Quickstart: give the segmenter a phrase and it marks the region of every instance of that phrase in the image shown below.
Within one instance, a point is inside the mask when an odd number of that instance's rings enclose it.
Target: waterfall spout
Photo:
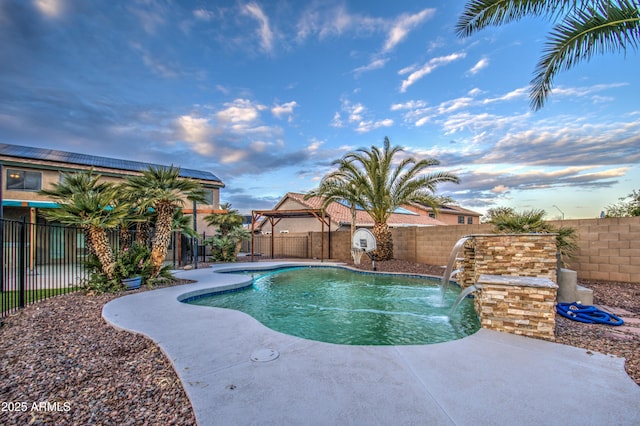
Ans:
[[[452,250],[449,258],[448,263],[443,276],[440,288],[441,294],[442,299],[444,300],[444,294],[447,286],[451,277],[453,273],[457,274],[460,270],[453,271],[454,266],[456,261],[461,259],[458,258],[458,254],[460,250],[466,241],[467,241],[472,237],[466,236],[459,239],[454,246]]]
[[[449,318],[451,318],[455,312],[460,303],[470,294],[478,290],[478,289],[475,285],[471,285],[463,290],[458,296],[453,305],[449,313]]]

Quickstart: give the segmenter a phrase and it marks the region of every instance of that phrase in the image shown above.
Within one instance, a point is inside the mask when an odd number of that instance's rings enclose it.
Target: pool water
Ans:
[[[458,308],[452,318],[448,317],[449,311],[460,291],[450,286],[442,301],[439,280],[401,276],[360,273],[341,268],[321,267],[290,268],[267,272],[253,272],[254,280],[252,285],[241,290],[204,296],[187,302],[198,305],[234,309],[247,313],[271,329],[291,335],[323,342],[352,345],[394,345],[427,344],[459,339],[477,331],[480,327],[472,299],[466,298]]]

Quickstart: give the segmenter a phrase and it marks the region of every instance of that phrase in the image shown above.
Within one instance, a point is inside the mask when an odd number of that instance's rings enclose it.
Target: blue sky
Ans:
[[[415,157],[432,157],[442,162],[438,168],[459,175],[462,184],[439,186],[439,193],[453,197],[460,205],[481,212],[496,206],[545,209],[549,219],[597,217],[604,207],[640,187],[640,105],[638,101],[640,58],[636,52],[600,56],[559,75],[547,106],[535,113],[529,109],[528,86],[550,25],[542,19],[529,19],[460,39],[453,30],[464,1],[279,1],[43,0],[5,0],[0,3],[0,142],[49,148],[212,171],[226,183],[220,198],[243,212],[271,208],[287,191],[307,191],[315,187],[334,161],[353,149],[382,144],[385,136]]]

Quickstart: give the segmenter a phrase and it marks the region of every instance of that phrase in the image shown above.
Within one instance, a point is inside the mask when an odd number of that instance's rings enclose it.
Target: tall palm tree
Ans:
[[[137,196],[137,206],[142,212],[152,209],[156,212],[155,232],[152,239],[151,248],[151,261],[154,266],[150,277],[157,277],[162,267],[170,241],[172,228],[172,221],[175,211],[183,206],[186,199],[192,201],[205,202],[203,189],[198,182],[179,177],[180,168],[172,167],[150,166],[141,175],[128,177],[126,184],[126,193]]]
[[[636,0],[469,0],[456,26],[459,35],[465,37],[489,26],[497,26],[517,20],[527,16],[544,16],[558,22],[550,32],[542,56],[539,60],[531,83],[530,100],[532,109],[540,110],[550,94],[554,77],[559,71],[566,70],[578,63],[589,59],[595,54],[614,52],[626,52],[628,47],[637,48],[640,40],[640,2]]]
[[[101,176],[93,174],[92,170],[84,172],[74,173],[63,173],[61,183],[53,183],[53,188],[40,191],[40,194],[49,196],[58,203],[59,208],[43,210],[46,219],[58,221],[63,224],[80,227],[85,230],[85,234],[89,250],[96,255],[100,263],[102,271],[109,279],[113,278],[114,262],[114,256],[107,236],[106,229],[117,228],[128,215],[128,205],[116,202],[119,192],[116,186],[108,182],[99,182]]]
[[[330,173],[324,177],[318,187],[308,192],[304,197],[305,200],[315,197],[319,197],[323,198],[322,209],[326,209],[331,203],[343,201],[349,205],[351,216],[350,233],[351,241],[355,232],[357,207],[362,205],[363,203],[360,197],[361,190],[357,186],[356,182],[347,178],[338,171]],[[337,165],[336,160],[331,164]]]
[[[437,184],[445,182],[459,183],[459,178],[447,172],[425,173],[426,169],[440,163],[434,159],[425,159],[419,160],[410,156],[399,160],[396,166],[397,155],[403,152],[403,148],[396,146],[391,147],[389,139],[385,137],[383,149],[373,146],[368,150],[363,148],[349,153],[334,163],[339,168],[332,174],[345,182],[351,182],[358,191],[358,200],[374,221],[373,233],[377,241],[377,248],[375,253],[379,260],[393,259],[393,246],[392,235],[387,223],[388,219],[395,209],[405,204],[416,202],[437,207],[437,203],[434,196]]]

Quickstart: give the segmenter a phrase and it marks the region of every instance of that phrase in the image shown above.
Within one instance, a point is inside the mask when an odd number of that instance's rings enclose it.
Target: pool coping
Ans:
[[[178,301],[186,294],[236,288],[247,284],[247,276],[217,273],[223,271],[273,268],[293,266],[344,266],[327,262],[258,262],[215,265],[211,268],[177,272],[175,276],[198,281],[194,283],[132,294],[111,301],[103,308],[103,318],[114,327],[142,334],[156,342],[172,362],[192,404],[199,425],[228,424],[457,424],[542,424],[565,423],[564,412],[589,423],[640,424],[640,388],[625,373],[623,359],[550,342],[482,329],[464,339],[429,345],[388,346],[348,346],[311,341],[273,331],[240,311],[191,305]],[[275,360],[263,362],[250,359],[267,350],[278,352]]]

